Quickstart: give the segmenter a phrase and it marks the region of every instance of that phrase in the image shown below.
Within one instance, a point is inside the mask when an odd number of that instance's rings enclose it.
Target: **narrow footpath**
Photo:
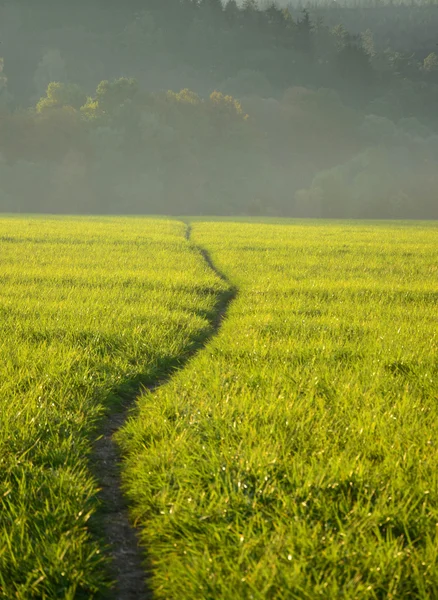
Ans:
[[[142,390],[120,398],[120,404],[105,420],[100,430],[100,435],[94,446],[91,462],[100,487],[99,500],[102,506],[99,517],[99,529],[109,549],[110,563],[110,575],[115,585],[107,598],[113,600],[147,600],[153,597],[148,581],[148,575],[146,570],[147,560],[147,548],[141,548],[136,530],[130,520],[128,504],[122,492],[121,459],[118,447],[114,440],[115,434],[123,427],[129,416],[138,396]],[[201,255],[211,270],[228,285],[228,290],[219,294],[211,322],[212,331],[187,357],[180,370],[217,335],[226,316],[231,303],[237,297],[237,290],[214,265],[207,251],[199,247],[193,246]],[[172,373],[146,388],[151,393],[170,380]],[[191,245],[191,226],[187,225],[185,237]]]

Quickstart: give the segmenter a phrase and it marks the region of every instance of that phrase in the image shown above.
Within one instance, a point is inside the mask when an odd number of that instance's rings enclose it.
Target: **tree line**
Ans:
[[[436,218],[437,127],[438,61],[434,46],[406,56],[377,42],[371,30],[352,33],[341,23],[331,25],[308,10],[294,11],[271,4],[262,9],[252,0],[239,5],[232,0],[223,5],[219,0],[117,1],[77,3],[74,12],[66,2],[41,2],[36,10],[33,2],[0,2],[3,61],[0,65],[0,211],[240,214],[266,214],[295,216]]]

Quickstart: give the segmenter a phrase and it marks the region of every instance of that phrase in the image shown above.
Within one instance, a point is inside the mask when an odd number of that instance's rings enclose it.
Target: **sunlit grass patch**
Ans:
[[[156,598],[359,598],[431,598],[438,596],[437,533],[438,513],[437,454],[437,292],[438,232],[435,224],[341,223],[278,224],[203,222],[193,224],[192,241],[208,251],[214,263],[239,290],[220,332],[190,364],[162,388],[141,398],[139,415],[129,422],[119,437],[126,456],[125,484],[151,558]]]
[[[97,485],[87,468],[95,426],[117,398],[117,393],[138,385],[150,383],[180,364],[191,348],[211,332],[211,320],[223,284],[205,264],[201,256],[186,243],[184,224],[176,221],[127,218],[88,219],[28,218],[7,218],[0,221],[0,597],[13,599],[94,597],[105,585],[105,570],[102,563],[102,543],[90,535],[88,527],[90,517],[97,509]]]

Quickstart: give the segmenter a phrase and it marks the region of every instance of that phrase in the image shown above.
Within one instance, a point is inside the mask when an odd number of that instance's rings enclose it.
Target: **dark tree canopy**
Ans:
[[[320,2],[295,6],[249,0],[92,0],[72,2],[65,0],[0,0],[0,170],[0,210],[71,212],[167,212],[300,215],[437,218],[435,194],[438,153],[438,56],[437,52],[438,8],[429,4],[408,6],[357,0],[354,6]],[[53,182],[66,180],[71,192],[57,195],[52,192]],[[74,164],[81,177],[69,177]]]

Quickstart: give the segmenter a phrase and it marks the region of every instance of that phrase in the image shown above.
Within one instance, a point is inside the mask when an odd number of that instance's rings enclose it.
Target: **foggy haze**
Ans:
[[[438,11],[431,4],[405,6],[364,0],[348,4],[325,2],[306,3],[228,2],[223,6],[219,0],[83,0],[73,3],[62,0],[1,0],[0,13],[0,212],[46,213],[271,215],[299,217],[396,218],[438,218],[438,118],[436,109],[438,97]]]

